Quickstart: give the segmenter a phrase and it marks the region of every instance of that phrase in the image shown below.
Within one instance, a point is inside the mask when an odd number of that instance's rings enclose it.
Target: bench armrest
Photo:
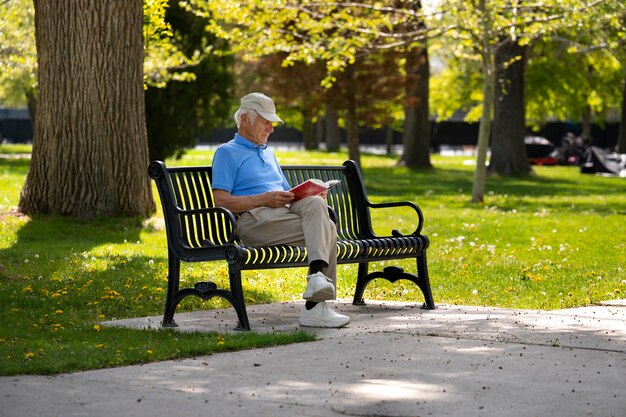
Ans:
[[[418,223],[415,230],[409,235],[419,235],[422,229],[424,221],[424,217],[422,212],[420,208],[415,204],[409,201],[390,202],[380,203],[373,203],[368,200],[368,207],[372,209],[386,208],[401,207],[406,207],[410,208],[414,210],[418,217]],[[394,229],[392,232],[392,236],[397,237],[405,236],[404,234]]]
[[[235,215],[229,210],[223,207],[213,207],[198,209],[183,209],[177,206],[175,208],[177,214],[185,216],[190,216],[206,214],[222,214],[226,220],[230,225],[232,229],[232,233],[228,237],[228,243],[232,243],[238,239],[237,223]]]

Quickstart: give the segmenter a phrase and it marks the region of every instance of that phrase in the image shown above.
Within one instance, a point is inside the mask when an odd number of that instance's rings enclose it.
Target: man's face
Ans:
[[[270,135],[274,130],[273,123],[265,119],[261,116],[257,114],[257,116],[251,124],[247,115],[242,115],[241,131],[240,134],[247,139],[260,146],[266,144]]]

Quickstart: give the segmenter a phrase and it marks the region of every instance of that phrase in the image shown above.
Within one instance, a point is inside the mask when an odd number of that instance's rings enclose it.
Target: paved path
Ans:
[[[190,359],[46,377],[24,376],[0,378],[0,417],[77,416],[155,417],[162,416],[451,416],[556,416],[560,417],[591,416],[626,417],[626,305],[615,304],[551,312],[452,306],[441,306],[435,311],[422,310],[417,305],[402,303],[373,303],[363,308],[339,301],[337,309],[352,316],[353,323],[345,329],[316,329],[320,341],[255,350],[218,354]],[[249,306],[252,329],[258,331],[286,331],[295,329],[301,302]],[[178,314],[176,318],[181,330],[230,330],[237,319],[231,309]],[[158,326],[159,317],[118,321],[111,324],[138,327]]]

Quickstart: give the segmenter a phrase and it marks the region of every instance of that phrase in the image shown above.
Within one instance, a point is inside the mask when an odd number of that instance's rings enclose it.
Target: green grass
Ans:
[[[623,179],[580,174],[576,167],[536,167],[534,176],[526,178],[488,178],[485,205],[470,204],[473,167],[466,162],[472,158],[433,156],[434,170],[413,170],[395,166],[396,157],[364,155],[361,160],[368,194],[374,202],[410,200],[420,205],[426,217],[424,232],[430,237],[429,268],[435,303],[535,309],[555,309],[582,306],[610,299],[624,298],[626,287],[626,183]],[[55,373],[193,356],[219,351],[312,340],[306,333],[260,335],[253,332],[228,335],[120,329],[96,325],[99,321],[162,314],[167,271],[166,242],[160,211],[151,219],[105,219],[87,220],[19,216],[15,211],[28,166],[28,159],[0,158],[0,374]],[[302,269],[288,273],[284,270],[247,271],[243,276],[247,304],[300,299],[304,280],[290,278],[306,272]],[[365,298],[422,302],[422,295],[414,285],[403,281],[393,284],[375,281],[368,287]],[[394,228],[412,232],[414,218],[401,208],[374,211],[374,228],[383,235]],[[221,285],[228,286],[226,264],[219,262],[200,265],[183,264],[183,282],[190,284],[210,276]],[[282,164],[339,164],[348,157],[345,153],[303,152],[276,152]],[[356,277],[356,265],[339,266],[338,297],[351,299]],[[193,150],[179,161],[167,161],[171,165],[199,165],[211,163],[212,151]],[[227,306],[220,300],[187,299],[180,305],[180,312]],[[415,270],[412,261],[400,261],[406,269]],[[6,153],[7,145],[1,146],[0,153]]]

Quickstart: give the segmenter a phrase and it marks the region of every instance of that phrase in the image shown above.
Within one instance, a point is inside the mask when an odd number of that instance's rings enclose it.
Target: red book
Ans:
[[[331,180],[324,182],[318,179],[310,179],[292,188],[290,192],[294,193],[294,202],[306,197],[318,195],[325,191],[330,189],[340,183],[340,180]]]

